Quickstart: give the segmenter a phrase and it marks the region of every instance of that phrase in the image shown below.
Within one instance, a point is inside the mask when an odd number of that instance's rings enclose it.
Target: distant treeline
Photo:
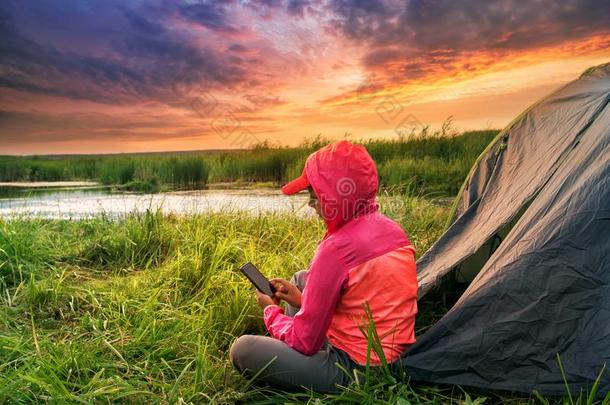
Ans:
[[[306,157],[313,151],[328,143],[326,139],[316,138],[293,148],[272,146],[264,143],[248,151],[232,151],[128,155],[40,156],[14,157],[16,156],[0,156],[0,181],[50,181],[93,180],[110,185],[119,185],[125,188],[151,191],[159,188],[194,189],[204,187],[207,183],[226,182],[267,182],[280,183],[300,174]],[[458,136],[425,132],[416,137],[361,141],[376,161],[382,186],[411,187],[420,192],[454,195],[477,157],[499,131],[492,130],[466,132]]]

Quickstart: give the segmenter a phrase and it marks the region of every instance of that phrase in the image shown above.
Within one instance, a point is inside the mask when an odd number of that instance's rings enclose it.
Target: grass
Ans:
[[[227,359],[229,347],[234,338],[245,333],[264,333],[259,310],[254,303],[250,285],[236,270],[242,262],[253,261],[267,274],[287,277],[307,265],[324,230],[319,219],[299,217],[290,213],[252,216],[236,212],[210,213],[186,217],[168,216],[149,211],[112,221],[102,217],[77,221],[16,218],[0,222],[0,403],[209,403],[259,402],[264,403],[476,403],[489,402],[531,403],[536,397],[514,397],[464,391],[458,387],[444,388],[409,385],[407,376],[374,369],[366,380],[356,378],[338,394],[328,395],[276,392],[256,387],[233,370]],[[449,208],[418,197],[382,198],[382,208],[409,230],[418,252],[424,252],[441,233]],[[417,331],[422,331],[447,309],[439,299],[436,305],[438,314],[418,318]]]
[[[34,156],[26,157],[6,156],[0,157],[0,181],[31,181],[94,180],[105,184],[122,185],[125,190],[149,192],[164,189],[198,189],[209,183],[228,182],[269,182],[276,185],[300,174],[306,157],[312,152],[330,141],[316,137],[294,148],[275,146],[264,143],[251,150],[242,151],[171,153],[166,154],[63,156]],[[460,135],[444,132],[430,133],[425,130],[415,136],[381,140],[361,140],[378,164],[381,186],[392,187],[408,185],[424,193],[455,195],[475,159],[498,131],[470,131]]]
[[[229,403],[240,400],[305,400],[303,395],[270,392],[249,387],[246,380],[233,370],[226,358],[232,339],[244,333],[264,333],[259,310],[252,299],[250,284],[235,270],[245,261],[253,261],[267,274],[287,277],[293,272],[306,267],[323,232],[323,225],[318,219],[298,217],[289,213],[252,216],[231,212],[184,217],[164,216],[159,213],[147,212],[128,216],[120,221],[111,221],[103,217],[78,221],[45,220],[16,218],[0,223],[0,402],[22,403],[43,402],[72,403],[109,402],[146,403],[204,402],[213,401]],[[440,233],[447,209],[416,197],[404,197],[404,202],[387,206],[407,229],[416,229],[414,242],[422,252]],[[337,402],[353,397],[358,389],[355,385],[341,397],[314,397]]]
[[[28,157],[4,156],[0,157],[0,181],[63,181],[94,180],[107,185],[125,185],[126,189],[145,190],[157,189],[160,184],[176,189],[193,189],[200,188],[206,185],[210,169],[207,155],[198,156],[189,154],[179,155],[167,154],[158,156],[148,155],[77,156],[67,157],[40,156]]]
[[[286,213],[252,215],[229,211],[176,217],[148,211],[113,221],[103,216],[77,221],[49,220],[21,217],[0,220],[0,403],[224,403],[247,402],[272,403],[347,403],[362,404],[467,403],[546,403],[595,404],[592,393],[560,399],[545,398],[536,393],[522,396],[460,388],[412,385],[404,373],[384,367],[367,370],[368,379],[355,374],[351,383],[338,394],[288,393],[257,387],[233,370],[228,360],[229,344],[243,333],[264,334],[260,311],[253,301],[250,284],[235,270],[245,261],[255,262],[266,275],[286,277],[307,266],[325,227],[319,220]],[[447,198],[432,200],[433,195],[454,195],[473,161],[495,131],[446,136],[424,134],[415,138],[364,142],[377,162],[383,187],[382,210],[400,223],[409,233],[419,256],[441,236],[449,211]],[[0,158],[0,173],[25,173],[48,176],[88,176],[122,184],[125,189],[144,190],[169,184],[196,187],[207,181],[248,182],[266,180],[268,185],[301,172],[302,158],[325,142],[319,138],[294,149],[274,148],[264,145],[250,152],[217,153],[210,156],[185,155],[66,158]],[[434,292],[422,299],[415,332],[421,335],[448,310],[458,296]],[[371,350],[376,350],[374,328],[367,327],[362,332],[371,337]]]

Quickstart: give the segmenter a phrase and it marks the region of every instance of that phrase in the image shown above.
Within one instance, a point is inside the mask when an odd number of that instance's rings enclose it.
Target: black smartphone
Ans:
[[[252,263],[248,262],[241,267],[240,270],[252,283],[257,289],[268,296],[273,297],[276,290],[275,288],[268,280]]]

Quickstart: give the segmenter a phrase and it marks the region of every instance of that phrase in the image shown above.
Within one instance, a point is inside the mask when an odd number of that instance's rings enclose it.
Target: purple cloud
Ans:
[[[421,63],[427,63],[431,72],[468,51],[487,52],[529,49],[544,46],[552,46],[601,34],[610,34],[610,8],[606,0],[562,1],[547,0],[533,1],[502,0],[498,1],[478,0],[455,1],[451,0],[426,1],[420,0],[400,1],[332,0],[331,5],[333,12],[332,24],[339,34],[364,45],[368,50],[363,61],[369,68],[377,68],[391,62],[405,62],[402,71],[406,81],[426,74]]]
[[[147,3],[146,7],[127,6],[117,1],[90,2],[86,7],[80,3],[65,2],[61,8],[54,2],[4,2],[0,8],[0,35],[3,39],[0,45],[0,66],[5,73],[0,80],[0,86],[26,92],[113,104],[122,104],[148,100],[170,103],[177,97],[172,90],[176,82],[187,81],[202,83],[206,88],[226,88],[247,80],[247,61],[227,56],[211,46],[202,46],[187,32],[177,29],[170,24],[170,19],[196,6],[182,6],[178,3],[170,4],[165,2]],[[219,10],[206,14],[200,11],[191,15],[200,23],[218,30],[226,19]],[[73,27],[68,27],[70,36],[63,30],[67,21],[77,21]]]

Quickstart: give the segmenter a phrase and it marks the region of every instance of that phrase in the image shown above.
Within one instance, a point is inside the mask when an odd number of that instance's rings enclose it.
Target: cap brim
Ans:
[[[304,171],[299,177],[295,179],[284,185],[281,189],[282,193],[286,195],[292,195],[306,189],[310,184]]]

